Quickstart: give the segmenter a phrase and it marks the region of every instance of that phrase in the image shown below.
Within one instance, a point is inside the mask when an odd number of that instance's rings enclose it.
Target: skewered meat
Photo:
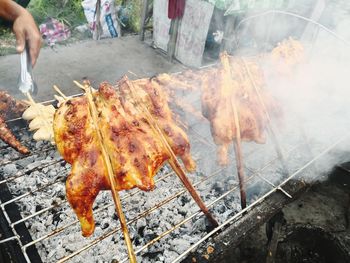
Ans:
[[[256,63],[238,58],[234,57],[230,57],[226,54],[221,55],[222,66],[216,71],[211,71],[202,82],[202,113],[210,122],[212,135],[215,142],[218,146],[218,160],[220,165],[228,165],[228,147],[237,136],[237,124],[234,117],[234,107],[236,107],[238,114],[239,127],[241,140],[246,141],[253,141],[257,143],[265,143],[265,137],[264,131],[267,123],[265,109],[269,112],[278,115],[277,111],[278,105],[268,93],[263,89],[264,83],[263,74]]]
[[[280,43],[278,43],[278,46],[274,48],[271,52],[271,56],[270,56],[273,66],[277,73],[285,75],[291,75],[292,70],[295,66],[300,64],[304,59],[304,48],[300,42],[295,40],[291,38],[284,40]]]
[[[7,126],[5,122],[7,120],[16,118],[21,116],[23,112],[28,106],[24,102],[18,101],[13,98],[7,93],[3,91],[0,91],[0,139],[19,152],[23,154],[28,154],[29,150],[18,141],[11,131]]]
[[[185,71],[180,73],[170,74],[162,73],[164,74],[158,74],[155,78],[158,82],[168,90],[199,90],[201,81],[204,78],[209,74],[210,74],[216,71],[216,67],[209,67],[211,68],[207,68],[196,71],[190,70]]]
[[[51,105],[45,105],[37,103],[36,104],[33,100],[30,107],[23,112],[22,118],[30,122],[29,124],[29,128],[31,131],[35,131],[34,136],[33,134],[33,139],[37,141],[42,140],[53,141],[53,127],[52,129],[53,121],[53,117],[55,113],[56,109]]]
[[[23,154],[28,154],[30,151],[24,146],[19,142],[9,129],[6,124],[3,118],[0,115],[0,138],[6,143],[13,148],[19,152]]]
[[[20,117],[24,111],[28,108],[27,104],[21,101],[19,101],[10,96],[7,92],[3,91],[0,91],[0,115],[5,119],[3,120],[8,120]]]
[[[88,98],[84,96],[70,99],[61,105],[54,115],[54,136],[59,151],[66,161],[72,164],[72,169],[66,183],[67,198],[78,217],[80,221],[83,235],[88,236],[94,232],[94,222],[92,210],[93,203],[100,190],[109,190],[110,186],[106,167],[101,153],[102,149],[98,141],[97,128],[101,133],[106,150],[110,159],[118,191],[137,187],[148,192],[154,188],[154,182],[153,178],[162,165],[170,157],[145,116],[136,106],[139,102],[146,105],[151,115],[156,119],[168,142],[173,152],[181,158],[187,170],[192,172],[195,168],[195,164],[190,155],[190,146],[186,133],[175,125],[172,119],[172,114],[168,106],[166,96],[157,83],[152,80],[134,85],[125,77],[117,83],[116,89],[107,83],[101,84],[99,90],[93,94],[93,100],[98,113],[99,124],[94,123],[90,112]]]

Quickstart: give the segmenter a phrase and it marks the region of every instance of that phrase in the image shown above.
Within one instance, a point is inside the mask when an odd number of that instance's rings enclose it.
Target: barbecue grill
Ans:
[[[144,262],[165,258],[179,262],[193,249],[228,226],[238,222],[274,192],[278,191],[290,199],[295,194],[285,191],[283,186],[291,180],[300,176],[306,177],[317,176],[314,165],[329,157],[329,153],[339,145],[349,141],[349,134],[344,133],[335,140],[327,145],[312,147],[306,138],[296,134],[294,139],[299,142],[293,145],[284,145],[283,150],[291,174],[283,174],[282,166],[272,142],[268,141],[265,145],[246,144],[244,149],[247,178],[248,207],[244,210],[240,210],[239,189],[234,173],[235,168],[234,164],[224,169],[212,164],[215,154],[215,146],[210,138],[210,132],[207,125],[194,122],[188,126],[188,132],[192,146],[192,153],[198,162],[199,172],[190,178],[208,206],[221,223],[218,228],[210,229],[202,213],[197,208],[170,168],[164,167],[156,177],[156,190],[148,193],[135,189],[121,193],[122,200],[137,256]],[[1,155],[5,158],[1,159],[1,207],[2,231],[1,246],[20,262],[57,262],[80,262],[85,257],[91,257],[93,261],[117,259],[119,263],[127,261],[127,256],[110,194],[107,190],[97,198],[94,210],[97,225],[95,234],[90,238],[83,238],[75,215],[65,200],[64,181],[70,168],[57,153],[54,147],[46,143],[34,143],[25,128],[20,128],[16,132],[32,150],[31,156],[22,156],[5,146],[1,146]],[[8,121],[10,125],[21,120]],[[305,145],[311,151],[305,154]],[[233,152],[230,159],[234,159]]]
[[[302,132],[302,128],[296,125],[299,121],[294,116],[287,120],[289,129],[285,129],[276,133],[276,141],[268,137],[267,144],[245,143],[243,147],[244,154],[247,190],[247,208],[240,210],[239,189],[233,150],[230,154],[231,165],[226,168],[219,168],[215,163],[215,145],[212,141],[208,123],[199,122],[194,116],[180,110],[176,111],[187,123],[187,131],[192,147],[192,153],[198,164],[198,171],[189,177],[207,205],[219,221],[219,227],[212,229],[185,189],[169,167],[163,167],[156,177],[156,189],[151,192],[144,192],[137,189],[121,192],[121,197],[130,233],[137,257],[139,262],[180,262],[197,248],[212,241],[220,232],[230,230],[236,234],[238,238],[259,222],[264,222],[271,214],[264,210],[259,210],[264,203],[270,211],[276,211],[278,200],[274,203],[269,199],[275,192],[291,201],[299,190],[305,186],[302,180],[311,181],[325,171],[323,163],[332,159],[339,149],[348,147],[350,142],[350,134],[347,129],[338,129],[337,122],[332,120],[332,116],[338,109],[329,112],[327,130],[320,141],[312,141],[312,134]],[[97,197],[94,207],[96,226],[95,234],[89,238],[82,237],[80,228],[75,215],[65,199],[64,182],[70,167],[59,155],[54,147],[48,143],[34,142],[24,126],[15,129],[17,136],[33,151],[29,156],[23,156],[4,145],[0,145],[0,154],[3,158],[0,162],[0,221],[1,232],[0,243],[4,257],[15,262],[99,262],[107,261],[126,262],[128,258],[121,231],[115,212],[113,200],[109,191],[105,191]],[[10,128],[14,124],[23,124],[21,119],[7,121]],[[287,163],[282,161],[276,150],[276,142]],[[316,122],[311,125],[316,130],[324,127]],[[334,163],[343,161],[341,154],[336,156]],[[211,259],[208,251],[203,258]],[[247,218],[252,221],[247,228]],[[284,165],[289,169],[286,173]],[[43,103],[54,103],[50,101]]]

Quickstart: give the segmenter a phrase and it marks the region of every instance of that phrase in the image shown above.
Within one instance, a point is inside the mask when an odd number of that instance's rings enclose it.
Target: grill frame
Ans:
[[[15,219],[17,221],[11,221],[10,227],[15,234],[12,236],[7,236],[12,240],[0,240],[0,243],[8,243],[4,241],[12,242],[16,240],[20,247],[27,261],[37,262],[30,259],[27,249],[33,247],[32,245],[36,243],[37,240],[26,242],[23,245],[19,237],[22,233],[15,231],[14,227],[35,216],[37,216],[46,211],[55,207],[56,206],[47,207],[28,217]],[[1,200],[1,210],[6,213],[9,205],[15,204],[15,201],[26,196],[33,192],[38,191],[38,189],[44,189],[55,183],[60,183],[61,181],[59,178],[58,181],[52,182],[44,186],[32,191],[10,199]],[[17,179],[22,176],[24,176],[30,171],[20,171],[20,173],[12,177],[7,178],[0,181],[0,186],[6,186],[7,182]],[[31,170],[39,170],[64,161],[60,160],[56,161],[56,160],[51,163],[42,165]],[[216,173],[214,173],[198,182],[194,184],[196,186],[202,182],[204,182],[208,180],[219,173],[219,171]],[[187,191],[187,190],[183,189],[166,201],[170,201],[174,199]],[[164,179],[175,173],[171,172],[173,173],[168,174],[161,178],[157,178],[157,182]],[[127,196],[132,196],[136,194],[141,190],[137,189]],[[11,163],[6,161],[0,164],[3,165]],[[14,158],[13,162],[17,161],[22,158]],[[202,213],[198,211],[195,216]],[[49,147],[49,148],[45,150],[50,150],[53,148]],[[29,156],[23,156],[23,158],[27,158]],[[113,206],[113,203],[108,205],[109,206]],[[12,121],[8,122],[11,124]],[[229,191],[232,192],[233,190]],[[188,221],[189,219],[185,220]]]
[[[34,248],[33,245],[41,241],[37,239],[28,243],[22,244],[20,237],[19,239],[20,234],[19,232],[12,236],[7,237],[11,239],[6,240],[2,239],[0,243],[9,243],[7,242],[15,243],[16,240],[19,246],[19,250],[23,252],[24,257],[27,262],[38,262],[33,260],[33,257],[30,252],[30,248]],[[247,211],[253,210],[255,205],[263,202],[265,198],[269,196],[276,191],[281,193],[287,197],[287,199],[290,199],[290,193],[283,190],[284,184],[278,185],[273,185],[271,191],[267,195],[262,197],[262,199],[259,199],[257,203],[250,204],[247,209],[240,212],[234,216],[238,221],[243,213]],[[278,161],[278,157],[277,157],[270,161],[263,167],[254,175],[254,170],[246,167],[247,169],[251,171],[253,175],[247,179],[248,186],[250,182],[256,180],[267,183],[272,183],[269,180],[261,176],[260,174],[264,168],[268,167],[274,162]],[[53,206],[51,207],[47,207],[28,217],[19,219],[15,222],[11,222],[12,230],[15,225],[19,224],[23,224],[23,222],[35,216],[37,216],[44,212],[57,206]],[[203,216],[203,215],[199,210],[181,222],[173,226],[173,228],[165,232],[164,236],[170,233],[175,229],[181,225],[200,215]],[[148,209],[152,211],[159,208],[163,205],[175,199],[182,194],[187,191],[183,188],[181,191],[167,199],[162,201],[157,207]],[[11,199],[6,201],[2,200],[0,207],[2,212],[8,212],[3,208],[9,205],[15,203],[15,201],[29,193]],[[87,250],[95,244],[94,242],[98,243],[102,238],[107,236],[112,235],[120,229],[119,227],[108,234],[96,239],[85,249]],[[210,175],[195,183],[194,186],[196,186],[202,183],[219,174],[221,170],[217,171],[217,172]],[[220,200],[224,198],[231,193],[235,191],[239,191],[237,184],[235,187],[228,191],[222,194],[218,199]],[[157,238],[153,240],[140,249],[135,251],[137,254],[160,239],[158,236]],[[32,170],[42,169],[51,165],[56,164],[62,161],[62,160],[54,161],[50,164],[44,164],[43,166],[35,168]],[[123,198],[132,197],[142,190],[136,189]],[[162,177],[157,179],[157,181],[165,180],[169,177],[175,173],[171,172]],[[0,181],[0,185],[6,185],[9,180],[13,180],[14,177],[11,177]],[[128,225],[133,222],[142,217],[142,214],[133,219],[128,221]],[[48,184],[45,186],[38,189],[44,189],[52,184],[61,182],[59,178],[59,180]],[[20,176],[23,176],[27,173],[23,172],[15,176],[16,179]],[[207,238],[214,236],[218,229],[214,232],[211,232]],[[64,262],[70,258],[69,256],[62,259],[58,262]],[[291,180],[295,175],[294,173],[285,183]],[[209,148],[215,146],[210,144],[206,146]],[[121,262],[127,261],[127,258],[123,258]],[[213,205],[213,202],[207,205],[210,207]],[[146,211],[144,213],[146,216],[150,211]],[[308,167],[314,162],[311,162],[306,166]],[[106,205],[107,206],[113,206],[113,203]],[[183,258],[185,254],[181,254],[181,258]],[[198,140],[202,142],[203,137]],[[291,151],[296,149],[298,147],[294,147]],[[222,229],[222,223],[219,228]],[[85,250],[77,251],[79,252],[86,251]],[[179,262],[180,258],[175,261]],[[49,238],[50,234],[46,237]],[[9,162],[4,162],[7,164]],[[61,232],[56,232],[57,234]],[[72,223],[74,224],[78,222]]]

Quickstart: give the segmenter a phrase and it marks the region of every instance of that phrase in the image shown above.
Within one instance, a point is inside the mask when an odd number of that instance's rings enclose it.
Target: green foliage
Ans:
[[[32,14],[37,23],[40,24],[44,22],[46,18],[51,17],[55,18],[63,22],[72,27],[86,22],[86,21],[81,4],[81,0],[31,0],[30,5],[29,3],[28,9]]]
[[[9,54],[15,54],[16,52],[16,41],[14,35],[9,28],[0,26],[0,56],[6,55]]]
[[[28,9],[32,14],[37,23],[40,24],[44,22],[47,17],[52,17],[57,19],[73,27],[86,22],[86,21],[81,4],[82,0],[31,0]],[[127,9],[128,16],[127,27],[128,30],[134,32],[139,32],[141,23],[142,0],[115,0],[116,5],[121,5]]]
[[[143,0],[127,0],[121,1],[123,0],[117,0],[116,3],[123,6],[124,10],[123,12],[127,15],[128,18],[126,22],[126,26],[127,30],[134,32],[138,32],[140,31],[141,23],[141,16]]]
[[[141,27],[141,20],[142,4],[142,0],[133,0],[129,2],[131,2],[131,6],[130,23],[129,21],[130,29],[134,32],[139,32]]]

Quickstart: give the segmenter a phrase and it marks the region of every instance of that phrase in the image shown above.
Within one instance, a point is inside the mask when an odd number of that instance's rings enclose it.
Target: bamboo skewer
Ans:
[[[241,133],[239,119],[239,112],[234,102],[231,98],[230,104],[231,102],[231,107],[233,112],[235,125],[236,129],[236,137],[234,140],[234,147],[237,170],[239,182],[241,201],[241,207],[242,209],[246,208],[246,194],[245,177],[243,161],[243,157],[241,145]],[[227,54],[221,55],[221,63],[222,61],[226,81],[224,83],[230,87],[232,87],[232,82],[231,71],[228,59]]]
[[[31,105],[35,105],[36,104],[34,100],[29,92],[25,93],[25,94],[29,101]]]
[[[238,174],[240,191],[241,201],[241,207],[242,209],[246,208],[246,194],[245,177],[243,161],[243,157],[241,145],[240,130],[239,125],[236,124],[236,132],[237,136],[235,140],[234,141],[234,148],[236,161],[237,169]],[[235,114],[235,124],[236,122],[236,117],[238,120],[238,114]]]
[[[279,142],[273,127],[271,118],[263,99],[262,99],[258,86],[257,86],[251,73],[244,58],[241,58],[242,61],[245,69],[251,82],[258,97],[258,99],[261,105],[266,117],[270,135],[279,159],[280,160],[285,174],[289,174],[289,169]]]
[[[210,212],[197,192],[186,175],[180,164],[177,159],[176,156],[168,142],[164,133],[160,128],[148,109],[138,98],[134,91],[134,87],[132,82],[128,82],[129,84],[128,86],[136,106],[140,108],[139,111],[144,113],[147,120],[155,134],[159,137],[165,149],[170,157],[169,163],[172,168],[192,197],[203,212],[214,227],[219,226],[217,221]]]
[[[136,263],[136,258],[135,253],[133,248],[128,230],[126,221],[125,216],[122,209],[122,206],[119,194],[117,190],[117,185],[114,179],[114,173],[109,154],[105,147],[103,143],[104,139],[103,136],[98,127],[98,119],[97,110],[92,97],[90,86],[84,86],[74,80],[74,82],[77,86],[85,90],[89,105],[90,112],[96,129],[100,145],[103,158],[106,166],[111,187],[112,194],[114,202],[116,207],[116,211],[119,219],[126,244],[127,245],[128,255],[131,263]]]
[[[68,100],[69,98],[55,85],[53,85],[54,90],[62,97],[65,99],[63,100]]]
[[[239,181],[240,192],[241,200],[241,207],[242,209],[246,208],[246,194],[245,177],[243,159],[243,157],[241,145],[241,137],[239,121],[238,115],[238,111],[235,106],[234,108],[233,106],[234,112],[234,118],[236,126],[236,138],[234,141],[234,147],[237,170]],[[233,105],[232,101],[231,102]]]

